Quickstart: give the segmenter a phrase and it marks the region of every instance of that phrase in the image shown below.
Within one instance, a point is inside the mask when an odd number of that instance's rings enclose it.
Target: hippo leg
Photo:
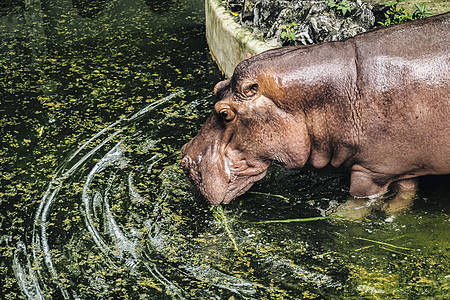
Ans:
[[[384,204],[385,199],[384,195],[387,191],[389,186],[389,180],[384,179],[382,175],[374,173],[360,166],[354,166],[351,175],[350,194],[354,197],[349,199],[331,211],[331,215],[339,216],[347,220],[356,221],[361,221],[374,210],[380,209]]]
[[[351,174],[350,193],[352,196],[360,198],[376,198],[385,194],[387,191],[389,184],[389,182],[383,178],[379,178],[383,176],[381,176],[373,173],[361,167],[355,167]]]
[[[415,197],[418,185],[418,178],[411,178],[397,181],[392,183],[390,187],[392,188],[390,193],[385,195],[384,194],[371,196],[363,198],[359,197],[353,197],[349,199],[344,203],[333,209],[328,211],[328,214],[344,218],[344,219],[352,221],[361,221],[374,210],[380,209],[387,214],[394,214],[403,211],[412,205]]]
[[[386,202],[382,207],[382,210],[389,214],[394,214],[406,209],[413,204],[417,189],[418,185],[418,178],[411,178],[397,181],[392,184],[393,188],[397,191],[394,197]]]
[[[328,215],[334,216],[345,219],[345,220],[358,222],[361,221],[374,210],[379,209],[383,204],[384,197],[380,196],[379,197],[367,198],[361,198],[353,197],[349,199],[335,208],[329,209],[327,212]]]

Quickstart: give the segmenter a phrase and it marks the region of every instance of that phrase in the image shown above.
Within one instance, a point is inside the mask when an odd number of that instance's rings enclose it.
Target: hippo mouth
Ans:
[[[227,204],[232,200],[245,193],[252,187],[254,183],[262,179],[266,175],[270,162],[261,162],[256,166],[247,166],[245,170],[235,171],[230,171],[234,165],[228,158],[225,158],[226,162],[225,166],[229,175],[229,182],[228,187],[224,196],[220,203]],[[210,201],[213,205],[214,203]]]
[[[188,155],[184,155],[181,162],[182,169],[190,179],[194,185],[196,185],[204,196],[212,205],[227,204],[232,200],[248,191],[254,183],[264,177],[270,164],[270,161],[255,161],[250,163],[245,160],[241,160],[233,163],[231,159],[225,156],[219,157],[208,151],[203,156],[199,156],[197,162]]]

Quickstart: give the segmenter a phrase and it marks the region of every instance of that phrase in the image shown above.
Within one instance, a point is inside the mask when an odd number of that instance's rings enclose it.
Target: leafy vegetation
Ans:
[[[282,25],[281,28],[283,30],[281,34],[281,38],[283,39],[286,38],[290,41],[295,41],[296,39],[295,35],[295,31],[298,27],[298,24],[294,23],[292,23],[288,25]]]
[[[430,16],[433,14],[432,12],[427,10],[425,4],[423,5],[415,4],[416,11],[410,13],[406,11],[405,7],[398,7],[398,3],[405,2],[405,0],[396,0],[388,2],[382,3],[387,9],[384,15],[385,18],[384,21],[379,21],[378,24],[382,26],[387,27],[392,25],[399,24],[409,21],[420,19]]]
[[[339,2],[332,0],[327,0],[325,1],[330,9],[336,12],[340,15],[343,16],[347,16],[347,14],[351,12],[350,6],[347,0],[342,0]]]

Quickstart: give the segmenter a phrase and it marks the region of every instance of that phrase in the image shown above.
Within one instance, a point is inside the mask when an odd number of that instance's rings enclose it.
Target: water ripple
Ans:
[[[238,216],[228,219],[226,232],[220,222],[213,221],[209,207],[204,201],[199,202],[199,194],[187,180],[178,166],[179,148],[184,137],[176,140],[170,130],[196,114],[197,108],[211,99],[197,99],[171,110],[180,100],[180,92],[154,102],[136,113],[120,119],[101,130],[75,150],[67,159],[63,160],[50,182],[35,215],[31,246],[20,242],[14,255],[14,265],[16,277],[23,292],[29,299],[87,299],[91,297],[119,297],[126,295],[130,298],[191,299],[234,297],[249,299],[259,299],[268,295],[283,295],[289,299],[289,290],[301,288],[305,285],[328,289],[341,288],[341,282],[332,276],[313,271],[270,251],[259,251],[264,235],[243,223],[233,226]],[[297,282],[285,290],[280,279],[285,276]],[[269,242],[266,246],[270,250],[274,246]],[[235,237],[231,244],[230,235]],[[259,269],[254,271],[251,265]]]

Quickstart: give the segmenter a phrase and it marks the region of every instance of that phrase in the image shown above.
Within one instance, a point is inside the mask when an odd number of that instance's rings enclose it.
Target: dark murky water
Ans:
[[[311,171],[285,171],[274,165],[269,175],[248,193],[220,210],[213,211],[186,179],[179,167],[179,147],[194,135],[208,114],[214,101],[210,91],[221,76],[210,58],[204,36],[203,1],[82,1],[30,0],[12,9],[0,6],[0,70],[1,132],[2,136],[0,194],[0,287],[2,299],[337,299],[446,298],[450,292],[450,194],[447,177],[426,179],[413,209],[393,218],[375,214],[360,223],[331,220],[285,223],[256,223],[260,221],[322,216],[329,204],[344,201],[348,195],[346,174]]]

